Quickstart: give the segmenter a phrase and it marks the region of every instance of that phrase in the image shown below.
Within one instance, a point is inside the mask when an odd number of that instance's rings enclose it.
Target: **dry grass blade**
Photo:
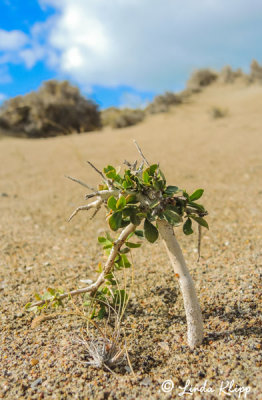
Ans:
[[[86,348],[87,352],[88,361],[85,362],[86,365],[92,366],[96,368],[104,368],[108,369],[112,372],[112,368],[122,365],[126,362],[126,350],[124,346],[121,346],[120,335],[120,328],[116,333],[116,338],[105,337],[103,336],[96,338],[92,336],[88,339],[77,340],[77,342],[84,346]]]

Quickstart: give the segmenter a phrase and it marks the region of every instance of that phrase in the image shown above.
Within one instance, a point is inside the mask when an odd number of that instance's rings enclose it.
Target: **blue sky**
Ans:
[[[83,94],[99,103],[102,108],[114,105],[135,107],[144,105],[156,95],[167,90],[178,91],[184,87],[187,79],[194,69],[205,67],[220,69],[229,63],[233,68],[241,67],[246,73],[253,58],[262,63],[261,41],[262,33],[262,0],[203,0],[199,1],[189,0],[110,0],[2,0],[0,6],[0,102],[14,96],[27,93],[38,88],[45,79],[67,79],[79,86]]]

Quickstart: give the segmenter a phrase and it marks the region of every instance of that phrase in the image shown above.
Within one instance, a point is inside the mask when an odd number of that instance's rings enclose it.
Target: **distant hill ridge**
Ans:
[[[186,102],[193,94],[201,92],[204,88],[216,82],[223,84],[232,84],[237,80],[241,80],[247,84],[258,83],[262,84],[262,66],[254,59],[250,66],[250,74],[245,74],[241,69],[233,70],[230,66],[226,66],[219,72],[207,68],[194,71],[187,83],[186,89],[178,93],[169,92],[155,97],[153,101],[143,109],[120,108],[112,107],[99,112],[98,105],[82,96],[78,88],[72,86],[69,82],[52,80],[45,82],[38,91],[30,93],[24,96],[18,96],[5,102],[0,109],[0,129],[2,133],[11,136],[37,138],[86,132],[100,129],[104,126],[109,126],[113,128],[122,128],[134,125],[143,121],[147,115],[168,112],[171,107],[180,105]]]

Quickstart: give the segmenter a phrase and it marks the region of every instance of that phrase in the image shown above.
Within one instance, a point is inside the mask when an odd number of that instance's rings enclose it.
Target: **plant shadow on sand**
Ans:
[[[230,324],[237,320],[239,325],[246,324],[242,327],[222,332],[212,332],[206,335],[203,343],[205,344],[209,343],[210,340],[215,341],[219,341],[224,339],[226,342],[230,340],[230,336],[233,335],[247,338],[252,335],[258,338],[262,338],[262,325],[261,320],[257,319],[257,305],[254,301],[251,305],[252,310],[244,311],[239,308],[236,303],[229,312],[225,312],[225,308],[223,307],[220,308],[219,313],[216,313],[221,321],[227,322]],[[203,313],[204,320],[206,320],[210,317],[214,317],[214,312],[210,311],[212,312],[207,313]],[[247,321],[250,319],[254,319],[254,322],[252,322],[252,326],[247,326]]]

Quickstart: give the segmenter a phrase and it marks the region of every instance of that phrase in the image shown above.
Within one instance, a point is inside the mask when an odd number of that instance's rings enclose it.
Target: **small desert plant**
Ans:
[[[51,80],[44,83],[42,87],[36,92],[32,92],[24,96],[18,96],[5,102],[0,110],[0,126],[7,134],[24,137],[30,137],[34,138],[55,136],[60,135],[66,135],[74,132],[77,133],[94,130],[100,128],[100,115],[97,105],[91,101],[86,99],[80,94],[79,89],[71,85],[67,81],[59,82],[55,80]]]
[[[253,60],[250,66],[250,77],[252,81],[256,81],[262,83],[262,66],[255,60]]]
[[[145,111],[150,114],[152,114],[166,112],[169,110],[170,106],[181,104],[183,100],[181,95],[170,92],[166,92],[165,94],[157,96],[154,98],[153,102],[148,105]]]
[[[234,71],[231,67],[232,66],[224,66],[218,76],[218,81],[222,83],[234,83],[237,78],[241,77],[245,76],[244,75],[241,69],[238,69]]]
[[[84,318],[87,314],[87,330],[80,340],[78,337],[74,342],[78,343],[84,347],[85,355],[88,361],[83,362],[96,368],[104,368],[110,371],[116,367],[128,362],[131,371],[133,372],[128,353],[127,348],[125,331],[122,325],[122,320],[128,303],[129,295],[126,291],[126,275],[125,278],[125,289],[121,290],[117,278],[112,271],[111,276],[114,280],[117,287],[117,296],[112,290],[108,291],[98,298],[96,296],[90,297],[87,292],[85,296],[87,300],[83,303],[84,311]],[[97,315],[99,321],[94,321],[97,306],[101,309]]]
[[[143,110],[137,109],[118,109],[114,107],[112,107],[102,111],[102,122],[103,126],[110,126],[117,129],[135,125],[143,121],[145,117],[145,113]]]
[[[228,114],[228,110],[226,108],[222,108],[217,106],[215,106],[211,108],[209,112],[210,112],[211,117],[215,119],[222,118],[226,117]]]
[[[208,86],[212,83],[218,78],[218,74],[215,72],[209,69],[199,69],[194,72],[190,78],[187,83],[187,88],[192,89],[200,89],[204,87]]]
[[[95,209],[92,218],[104,205],[107,211],[107,219],[110,229],[114,232],[121,231],[117,238],[113,238],[109,235],[98,238],[108,257],[106,263],[98,269],[100,273],[96,281],[85,288],[77,289],[67,293],[60,293],[52,289],[48,290],[47,297],[42,298],[37,294],[39,301],[33,304],[29,302],[26,307],[31,310],[37,310],[47,306],[48,304],[59,305],[64,298],[88,292],[90,300],[94,297],[100,303],[99,314],[92,316],[103,317],[106,313],[102,305],[107,295],[116,296],[116,302],[125,303],[125,292],[119,291],[114,278],[114,271],[130,268],[131,264],[127,256],[131,249],[140,247],[141,243],[130,241],[135,236],[144,237],[151,243],[156,242],[160,233],[166,247],[167,252],[174,269],[175,275],[178,279],[184,302],[188,328],[188,344],[192,348],[202,343],[203,337],[203,330],[202,315],[193,283],[180,247],[176,239],[173,228],[183,224],[183,231],[186,236],[193,233],[192,224],[193,220],[198,224],[199,234],[199,256],[200,254],[201,227],[209,228],[205,218],[207,212],[204,207],[196,202],[203,195],[204,189],[198,189],[191,195],[175,186],[167,186],[165,177],[158,164],[149,164],[138,145],[136,145],[143,159],[140,166],[135,163],[125,162],[126,168],[122,174],[114,167],[109,165],[101,172],[93,164],[88,162],[101,176],[102,182],[96,190],[87,184],[74,178],[69,178],[89,189],[91,193],[86,195],[86,199],[96,199],[86,205],[78,207],[69,218],[70,221],[79,211]],[[142,231],[137,228],[143,223]]]

